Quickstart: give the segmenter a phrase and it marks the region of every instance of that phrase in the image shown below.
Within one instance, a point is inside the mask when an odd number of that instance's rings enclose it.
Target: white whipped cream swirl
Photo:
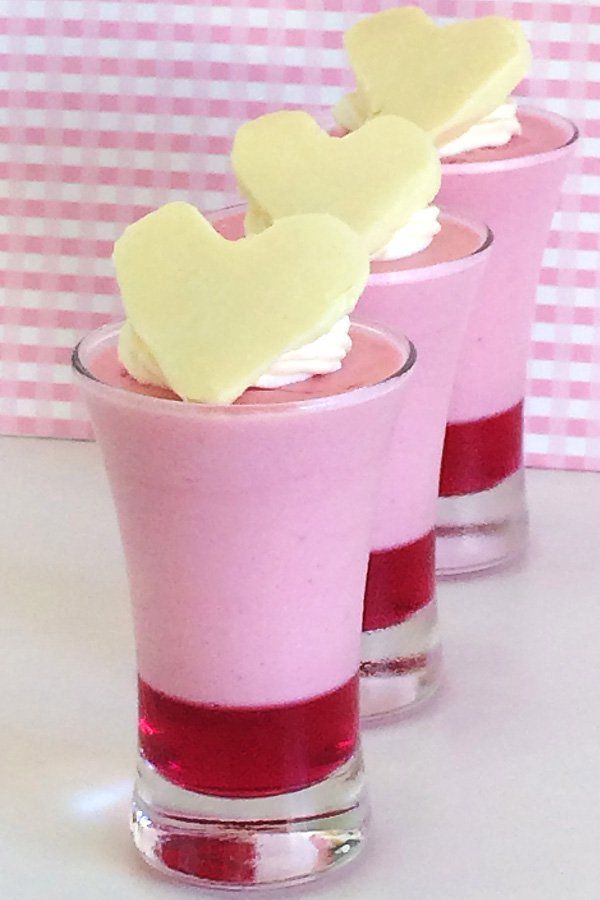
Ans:
[[[276,388],[306,380],[314,375],[331,373],[341,369],[343,360],[351,349],[352,343],[349,332],[350,328],[350,316],[344,316],[326,333],[310,343],[293,350],[286,351],[271,365],[267,372],[258,378],[254,386],[261,388]]]
[[[478,149],[499,147],[508,144],[512,137],[521,133],[522,128],[517,115],[517,106],[515,101],[509,98],[506,102],[502,104],[458,137],[439,148],[439,154],[442,159],[451,156]]]
[[[267,372],[260,376],[252,387],[272,389],[306,380],[314,375],[331,373],[339,370],[352,345],[350,334],[350,316],[344,316],[334,324],[330,330],[315,340],[296,349],[286,351],[272,363]],[[170,388],[155,358],[130,324],[125,322],[120,332],[118,352],[120,361],[130,375],[138,382],[162,388]]]
[[[436,234],[440,233],[441,225],[438,220],[440,212],[438,207],[431,205],[413,213],[407,222],[395,232],[386,244],[370,257],[374,260],[396,260],[408,257],[420,252],[429,246]]]

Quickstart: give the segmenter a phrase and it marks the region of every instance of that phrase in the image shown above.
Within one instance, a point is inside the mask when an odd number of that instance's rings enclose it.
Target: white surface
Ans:
[[[370,844],[357,864],[314,885],[265,895],[326,900],[598,900],[600,896],[600,663],[600,527],[600,476],[594,474],[529,472],[532,542],[529,558],[518,570],[440,586],[440,606],[446,657],[446,685],[434,702],[400,724],[367,733],[364,740],[374,813]],[[2,438],[0,442],[0,561],[3,625],[0,635],[0,673],[2,677],[0,791],[0,896],[5,900],[171,900],[222,895],[183,887],[159,879],[137,859],[128,834],[127,811],[134,756],[135,675],[125,579],[117,529],[96,446],[89,444]]]

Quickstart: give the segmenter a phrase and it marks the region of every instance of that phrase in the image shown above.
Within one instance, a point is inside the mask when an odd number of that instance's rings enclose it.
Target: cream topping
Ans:
[[[352,344],[349,332],[350,328],[350,317],[344,316],[326,333],[310,343],[299,348],[287,351],[271,364],[267,372],[257,380],[255,387],[264,388],[276,388],[308,379],[314,375],[331,373],[340,369],[343,361],[351,348]]]
[[[441,229],[439,218],[440,211],[438,207],[431,205],[413,213],[409,220],[395,232],[386,244],[370,257],[374,260],[395,260],[405,258],[420,252],[428,247],[435,236]]]
[[[477,149],[499,147],[507,144],[513,136],[521,133],[521,126],[517,114],[517,104],[511,97],[506,101],[458,137],[439,148],[441,159]]]

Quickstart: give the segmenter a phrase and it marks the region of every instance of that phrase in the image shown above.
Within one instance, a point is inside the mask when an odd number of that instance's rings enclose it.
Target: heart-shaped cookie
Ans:
[[[361,241],[344,223],[328,215],[294,216],[277,223],[262,235],[230,242],[217,233],[195,207],[181,201],[167,204],[128,227],[115,244],[114,260],[128,323],[153,358],[168,385],[182,398],[207,403],[230,403],[242,394],[284,351],[302,346],[321,336],[353,308],[368,278],[369,260]]]
[[[350,97],[355,115],[360,122],[379,115],[394,114],[410,119],[431,134],[438,146],[444,144],[460,135],[503,103],[527,72],[531,61],[529,46],[520,24],[505,18],[494,16],[454,23],[440,27],[419,8],[410,6],[386,10],[360,20],[345,34],[344,41],[357,80],[357,92]]]
[[[413,213],[427,206],[439,190],[441,173],[439,160],[433,142],[419,127],[396,116],[379,117],[343,138],[332,137],[322,130],[311,116],[301,111],[282,111],[262,116],[245,124],[236,133],[231,160],[241,191],[250,203],[245,227],[249,233],[259,231],[285,216],[303,213],[329,213],[344,221],[360,236],[371,253],[379,250]]]

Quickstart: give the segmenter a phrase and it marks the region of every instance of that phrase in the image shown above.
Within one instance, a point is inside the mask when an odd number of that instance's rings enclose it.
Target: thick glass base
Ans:
[[[131,829],[136,847],[149,864],[163,873],[194,884],[226,889],[256,888],[298,883],[310,880],[353,859],[362,847],[369,808],[365,796],[361,754],[358,750],[353,757],[324,781],[303,790],[275,796],[252,799],[231,799],[200,794],[183,789],[166,780],[140,756],[132,809]]]
[[[483,571],[498,567],[521,555],[526,545],[527,537],[527,513],[524,468],[520,469],[489,490],[476,493],[439,498],[436,531],[436,569],[438,577],[453,576]]]
[[[436,602],[434,598],[423,608],[398,625],[387,628],[364,632],[362,638],[362,659],[360,673],[360,707],[361,719],[374,724],[402,713],[431,696],[439,686],[441,670],[441,650],[438,631]]]

